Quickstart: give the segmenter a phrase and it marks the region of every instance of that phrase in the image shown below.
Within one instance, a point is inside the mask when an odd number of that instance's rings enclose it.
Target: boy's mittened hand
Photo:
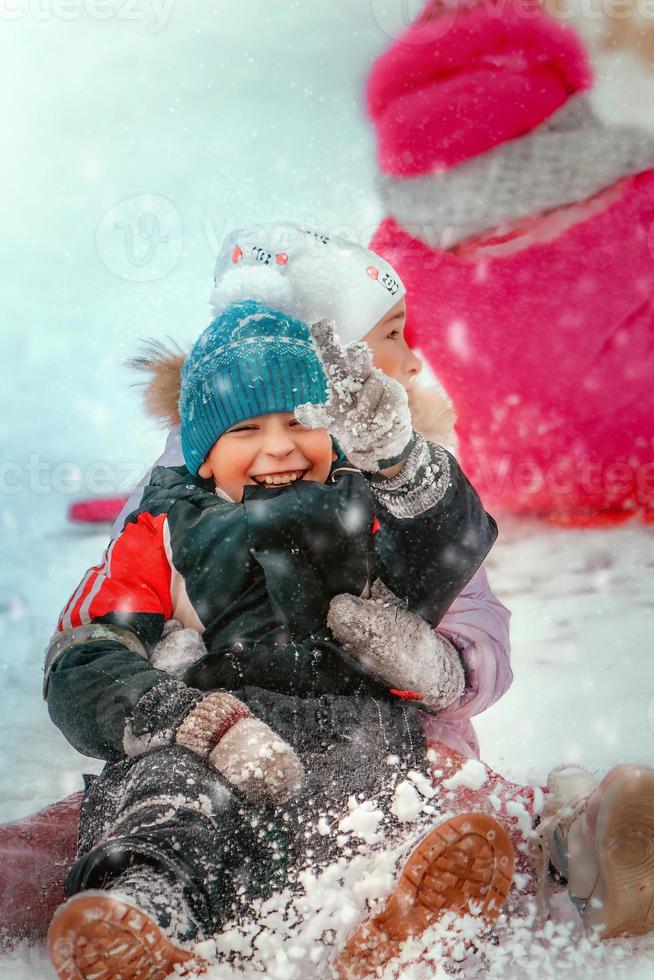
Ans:
[[[246,705],[227,691],[220,690],[210,693],[191,710],[177,730],[176,742],[204,758],[231,783],[236,786],[251,800],[258,803],[270,802],[277,805],[283,802],[300,786],[303,778],[303,769],[300,761],[293,749],[265,723],[254,717]]]
[[[164,625],[162,637],[152,650],[149,657],[151,665],[159,670],[181,678],[190,665],[194,663],[206,655],[207,651],[201,635],[195,628],[185,628],[181,622],[173,619],[167,621]]]
[[[209,762],[231,783],[238,788],[253,802],[262,804],[268,802],[281,806],[303,783],[304,772],[300,760],[290,745],[283,740],[263,722],[253,717],[242,719],[232,726],[209,754]]]
[[[431,626],[416,613],[411,612],[379,579],[373,584],[370,599],[362,599],[345,593],[332,598],[327,620],[331,632],[347,652],[389,687],[420,694],[425,707],[432,711],[443,709],[459,699],[465,687],[465,676],[460,656],[450,641],[433,630]]]
[[[312,339],[326,375],[329,388],[329,401],[324,405],[304,404],[295,409],[295,415],[299,422],[309,428],[326,428],[337,440],[341,448],[351,462],[365,472],[378,472],[381,462],[401,456],[412,440],[413,431],[407,393],[401,385],[373,366],[372,353],[366,342],[356,342],[341,348],[334,334],[334,325],[325,319],[311,325]]]

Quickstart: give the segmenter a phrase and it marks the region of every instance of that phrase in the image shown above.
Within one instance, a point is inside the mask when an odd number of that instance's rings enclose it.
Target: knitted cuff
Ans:
[[[390,479],[374,475],[366,475],[373,495],[385,508],[389,513],[398,518],[412,518],[424,513],[440,502],[451,484],[449,456],[443,448],[433,443],[429,443],[417,434],[414,447],[399,473]]]
[[[415,447],[418,439],[418,434],[413,430],[410,440],[402,450],[393,456],[387,458],[381,459],[377,461],[377,466],[379,470],[390,468],[407,459]]]
[[[230,728],[241,719],[252,717],[252,714],[245,704],[226,691],[217,691],[208,695],[194,707],[179,725],[176,735],[176,743],[189,749],[205,759]]]

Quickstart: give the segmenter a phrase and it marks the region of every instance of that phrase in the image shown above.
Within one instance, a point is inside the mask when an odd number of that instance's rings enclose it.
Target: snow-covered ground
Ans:
[[[105,531],[71,529],[65,522],[66,507],[76,494],[125,491],[159,451],[162,437],[144,420],[124,362],[144,335],[191,340],[205,324],[213,255],[224,234],[238,224],[281,217],[316,224],[367,242],[381,213],[374,192],[374,144],[362,107],[362,85],[372,59],[412,5],[318,0],[273,5],[257,0],[238,5],[200,0],[96,4],[0,0],[0,97],[4,133],[0,256],[4,282],[0,302],[6,365],[2,410],[0,645],[0,820],[19,817],[79,787],[81,772],[98,770],[97,764],[79,756],[49,722],[40,694],[42,652],[61,607],[87,566],[97,561],[106,543]],[[619,761],[638,759],[654,765],[654,667],[652,662],[654,529],[635,525],[600,531],[573,531],[506,519],[488,568],[499,596],[513,611],[514,688],[477,723],[485,761],[515,781],[539,784],[555,763],[578,760],[600,773]],[[584,950],[561,926],[562,933],[542,939],[543,956],[526,957],[542,974],[580,976],[583,971],[567,948],[581,949],[591,976],[654,976],[652,944],[622,945],[623,953]],[[654,123],[653,81],[630,59],[603,62],[597,87],[600,106],[608,115]],[[269,977],[302,978],[320,974],[320,961],[307,970],[315,929],[284,944],[275,935],[259,958]],[[36,980],[52,975],[40,948],[22,949],[0,960],[0,976]],[[520,960],[508,967],[489,946],[490,975],[528,975]],[[515,921],[511,926],[513,943],[529,943],[529,930]],[[424,976],[407,966],[404,976]]]

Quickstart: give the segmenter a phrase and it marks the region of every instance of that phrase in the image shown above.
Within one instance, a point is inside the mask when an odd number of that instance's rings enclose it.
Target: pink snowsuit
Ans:
[[[399,270],[409,294],[407,333],[411,343],[420,349],[445,384],[458,412],[459,458],[490,512],[502,506],[515,512],[572,516],[611,509],[654,513],[654,414],[652,410],[654,311],[654,171],[627,180],[605,192],[597,210],[553,239],[500,253],[490,236],[448,252],[435,253],[390,220],[381,225],[371,243]]]
[[[459,458],[489,511],[509,510],[583,524],[638,516],[654,520],[654,415],[652,408],[654,357],[654,136],[636,127],[608,125],[599,118],[587,95],[593,78],[585,45],[569,26],[552,18],[537,0],[518,0],[517,4],[452,3],[430,0],[406,31],[375,60],[367,82],[367,107],[377,135],[380,191],[386,215],[369,246],[393,264],[408,291],[407,339],[423,353],[455,404],[458,416]]]

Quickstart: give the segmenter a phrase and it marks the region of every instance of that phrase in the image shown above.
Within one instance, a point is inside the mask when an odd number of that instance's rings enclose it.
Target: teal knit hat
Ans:
[[[248,300],[228,307],[209,325],[196,342],[182,368],[179,407],[182,451],[189,471],[195,475],[214,444],[227,429],[247,418],[277,412],[291,412],[302,403],[320,404],[328,399],[324,373],[312,346],[308,326],[298,320],[275,311],[256,301]]]

